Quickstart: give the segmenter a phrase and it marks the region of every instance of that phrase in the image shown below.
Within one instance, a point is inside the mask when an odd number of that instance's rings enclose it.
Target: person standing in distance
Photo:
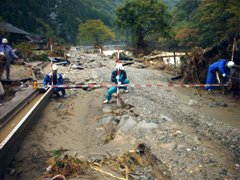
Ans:
[[[3,52],[5,56],[6,60],[5,62],[6,66],[6,78],[9,79],[10,79],[10,57],[17,59],[19,59],[16,55],[12,50],[10,46],[8,44],[7,46],[8,40],[5,38],[3,38],[2,41],[2,45],[0,47],[0,52]]]

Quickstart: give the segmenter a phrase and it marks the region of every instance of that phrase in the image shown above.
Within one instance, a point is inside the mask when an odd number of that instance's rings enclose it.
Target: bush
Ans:
[[[27,57],[29,57],[32,53],[34,49],[34,47],[28,42],[20,42],[19,44],[14,46],[14,48],[21,50],[22,53]]]

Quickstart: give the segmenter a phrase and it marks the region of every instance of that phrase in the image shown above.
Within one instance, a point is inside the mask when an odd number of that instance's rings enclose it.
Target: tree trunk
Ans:
[[[139,36],[137,44],[137,48],[140,49],[142,49],[144,46],[144,37],[143,36]]]

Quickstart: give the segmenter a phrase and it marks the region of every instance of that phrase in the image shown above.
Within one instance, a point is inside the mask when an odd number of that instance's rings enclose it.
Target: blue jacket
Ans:
[[[12,50],[10,46],[6,45],[4,49],[4,46],[2,45],[0,45],[0,52],[3,52],[4,53],[7,60],[8,61],[10,62],[10,56],[12,56],[14,58],[18,58]]]
[[[219,69],[222,74],[223,74],[229,75],[230,70],[226,65],[226,63],[229,61],[225,59],[218,61],[209,66],[209,70],[211,71],[215,71]]]
[[[124,70],[120,70],[119,73],[119,81],[123,84],[125,80],[126,78],[127,80],[127,75],[125,71]],[[117,79],[116,78],[117,74],[117,70],[116,70],[112,72],[111,80],[112,82],[117,83]]]
[[[44,80],[44,85],[43,83],[44,86],[48,84],[49,82],[50,86],[51,84],[52,86],[51,81],[52,73],[48,73],[50,74],[47,74]],[[61,74],[57,74],[57,83],[56,84],[52,84],[54,85],[63,85],[63,79]]]

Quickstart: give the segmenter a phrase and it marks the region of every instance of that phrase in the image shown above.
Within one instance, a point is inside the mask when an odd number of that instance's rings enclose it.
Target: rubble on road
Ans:
[[[147,167],[151,169],[148,162],[143,159],[139,153],[135,149],[123,154],[122,156],[115,156],[111,155],[109,158],[95,159],[94,160],[85,158],[84,156],[81,156],[76,152],[74,156],[70,156],[67,154],[65,154],[63,149],[54,152],[52,157],[46,162],[46,168],[47,174],[37,179],[42,180],[45,178],[49,178],[58,176],[71,177],[83,177],[96,178],[96,176],[93,176],[92,173],[93,170],[101,172],[103,177],[123,179],[125,178],[117,177],[111,173],[102,170],[102,167],[106,166],[109,167],[110,172],[114,171],[121,175],[125,176],[127,180],[131,176],[139,177],[143,177],[145,175],[138,173],[139,169]]]

